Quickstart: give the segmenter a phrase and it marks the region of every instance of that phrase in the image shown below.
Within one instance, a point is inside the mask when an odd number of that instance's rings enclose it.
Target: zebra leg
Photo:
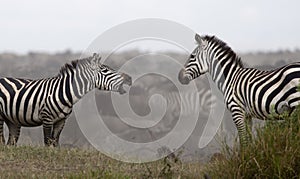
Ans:
[[[242,147],[246,147],[250,140],[245,121],[245,117],[242,113],[238,113],[236,112],[232,114],[233,120],[237,128],[239,137],[240,143]]]
[[[5,144],[5,141],[3,129],[4,121],[0,119],[0,145]]]
[[[63,119],[57,122],[53,125],[52,137],[54,141],[53,142],[53,146],[56,147],[59,145],[59,138],[63,128],[65,124],[65,120],[67,119]]]
[[[249,115],[245,115],[245,122],[246,126],[247,134],[249,138],[249,141],[252,142],[253,136],[252,135],[253,121],[251,116]]]
[[[7,145],[16,145],[17,142],[19,137],[20,133],[21,126],[16,125],[10,122],[7,122],[7,124],[9,131],[9,135]]]
[[[52,135],[53,125],[52,120],[43,120],[43,126],[44,142],[45,146],[51,146],[52,144],[53,139],[52,138],[51,133]]]

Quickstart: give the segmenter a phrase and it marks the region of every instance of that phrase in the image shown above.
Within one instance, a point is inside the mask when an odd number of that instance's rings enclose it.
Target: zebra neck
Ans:
[[[207,37],[205,37],[208,42],[207,47],[207,63],[209,67],[209,69],[208,70],[212,78],[212,79],[216,84],[219,89],[223,94],[231,88],[232,84],[233,81],[237,73],[240,69],[243,69],[243,65],[240,58],[227,44],[213,36],[214,37],[205,36]]]
[[[227,59],[223,59],[219,60],[220,59],[214,59],[211,61],[210,70],[210,74],[212,78],[212,79],[215,83],[220,91],[224,94],[228,89],[226,89],[232,85],[229,84],[231,84],[235,77],[235,75],[239,70],[243,68],[236,59],[232,57],[232,58]]]
[[[95,88],[95,81],[94,77],[93,72],[91,72],[86,69],[78,67],[74,72],[72,76],[71,87],[71,92],[73,101],[73,105],[74,104],[80,100],[83,96]]]

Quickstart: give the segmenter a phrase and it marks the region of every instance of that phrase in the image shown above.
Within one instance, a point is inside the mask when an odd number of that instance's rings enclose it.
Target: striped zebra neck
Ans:
[[[58,74],[58,78],[65,81],[64,85],[66,93],[69,92],[71,95],[73,104],[74,104],[83,97],[87,93],[95,88],[95,79],[93,70],[91,68],[91,57],[90,57],[82,59],[73,61],[64,65],[60,70],[60,73]]]
[[[236,72],[243,68],[243,65],[239,56],[225,43],[217,38],[213,36],[205,36],[204,39],[207,40],[208,44],[207,54],[209,70],[208,70],[210,74],[212,79],[220,90],[221,90],[224,95],[227,86],[231,83],[235,76]]]

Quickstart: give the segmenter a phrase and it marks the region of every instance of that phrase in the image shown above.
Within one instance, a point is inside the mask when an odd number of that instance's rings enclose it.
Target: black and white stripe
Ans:
[[[212,107],[216,102],[216,97],[212,94],[211,90],[207,88],[203,88],[196,92],[186,92],[182,93],[176,92],[171,92],[163,95],[167,103],[167,110],[171,112],[176,116],[188,116],[192,114],[196,114],[208,116],[210,111]]]
[[[21,125],[22,126],[30,127],[43,125],[44,141],[46,145],[58,145],[59,137],[65,123],[65,121],[71,113],[73,105],[88,92],[95,88],[102,90],[115,91],[120,93],[124,93],[123,84],[131,85],[131,77],[125,74],[119,73],[108,67],[100,63],[100,57],[98,54],[94,54],[93,56],[79,60],[73,61],[67,64],[61,68],[60,72],[57,76],[50,78],[37,80],[33,80],[14,78],[0,78],[0,142],[4,144],[3,126],[4,122],[8,125],[9,133],[8,144],[13,145],[17,142],[20,132]]]
[[[246,131],[246,118],[251,117],[262,119],[266,119],[273,112],[280,114],[284,111],[292,111],[300,102],[300,92],[298,92],[297,88],[300,82],[300,63],[293,63],[271,71],[262,71],[251,68],[244,68],[240,59],[233,50],[220,40],[213,36],[206,36],[202,37],[196,34],[195,39],[198,45],[192,53],[185,65],[185,68],[181,70],[178,77],[180,82],[183,84],[187,84],[192,80],[205,73],[209,73],[212,79],[223,94],[225,103],[227,107],[232,113],[233,120],[237,127],[241,144],[243,145],[247,144],[249,137]]]

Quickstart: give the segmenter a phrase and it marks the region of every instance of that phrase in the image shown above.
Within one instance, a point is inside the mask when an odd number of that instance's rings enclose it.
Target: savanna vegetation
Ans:
[[[106,156],[95,150],[72,149],[47,147],[27,146],[12,147],[8,146],[0,146],[0,178],[175,178],[197,178],[201,177],[203,165],[199,163],[183,163],[175,158],[165,158],[158,161],[146,163],[127,163],[115,160]]]
[[[297,108],[290,116],[286,115],[281,116],[285,121],[268,121],[265,126],[256,129],[256,133],[251,144],[242,150],[238,147],[228,147],[225,143],[223,153],[216,156],[207,164],[188,162],[181,162],[176,156],[172,158],[167,157],[158,161],[153,162],[136,164],[123,162],[112,159],[97,151],[89,149],[90,150],[77,149],[37,147],[31,146],[21,146],[17,147],[3,146],[0,147],[0,178],[14,177],[18,177],[75,178],[200,178],[204,177],[211,178],[300,178],[300,108]]]
[[[290,115],[284,114],[279,117],[285,121],[267,121],[264,127],[256,129],[256,135],[253,139],[252,144],[241,150],[237,148],[230,148],[225,145],[222,158],[206,165],[206,173],[213,178],[300,178],[300,106]]]

